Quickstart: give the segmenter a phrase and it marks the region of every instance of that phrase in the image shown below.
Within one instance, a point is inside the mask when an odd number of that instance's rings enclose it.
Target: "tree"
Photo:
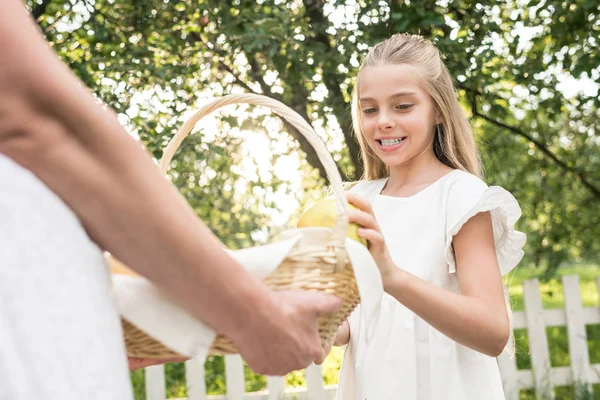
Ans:
[[[308,119],[327,144],[345,180],[356,180],[363,174],[358,147],[351,128],[349,102],[358,64],[370,46],[396,32],[420,33],[434,41],[444,55],[446,64],[457,81],[460,98],[472,121],[485,161],[488,183],[505,186],[519,199],[525,215],[518,226],[528,234],[527,260],[547,268],[549,276],[561,262],[582,259],[597,260],[600,213],[599,103],[597,91],[591,90],[567,97],[560,84],[570,78],[586,79],[592,87],[600,82],[599,63],[600,7],[592,0],[530,2],[511,0],[505,2],[460,0],[431,2],[306,0],[302,1],[261,0],[142,1],[122,0],[41,0],[27,2],[50,44],[101,100],[116,110],[149,151],[158,159],[166,142],[182,122],[182,112],[202,102],[204,97],[240,92],[262,93],[280,100]],[[305,188],[322,183],[325,173],[314,151],[292,126],[263,110],[256,110],[251,120],[225,114],[215,124],[221,136],[203,129],[185,141],[172,166],[171,178],[198,213],[230,247],[244,247],[265,236],[271,209],[281,208],[272,195],[289,189],[290,183],[273,173],[256,173],[250,177],[238,166],[249,157],[242,146],[245,131],[271,136],[270,163],[299,154]],[[288,133],[284,136],[274,133],[272,127]],[[298,195],[300,204],[308,198]]]

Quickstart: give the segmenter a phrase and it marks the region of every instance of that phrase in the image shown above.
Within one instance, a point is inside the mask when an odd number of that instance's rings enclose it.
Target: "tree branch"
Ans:
[[[255,93],[257,92],[253,89],[235,73],[235,71],[223,61],[221,57],[219,57],[219,65],[224,69],[230,74],[232,75],[236,83],[241,86],[249,92],[251,93]]]
[[[250,68],[251,66],[250,72],[254,80],[258,82],[263,92],[267,95],[274,97],[274,95],[270,87],[266,82],[263,75],[260,72],[260,67],[257,62],[256,59],[251,57],[249,60]]]
[[[341,86],[341,81],[335,70],[326,68],[322,68],[323,81],[330,95],[329,103],[338,122],[342,131],[352,162],[355,168],[353,179],[357,179],[363,174],[363,165],[359,162],[360,156],[360,148],[358,143],[352,132],[352,125],[349,121],[348,110],[351,106],[345,101]],[[307,35],[306,43],[318,43],[325,46],[327,52],[339,55],[339,51],[331,43],[326,33],[323,29],[317,29],[314,27],[319,25],[323,26],[328,24],[328,20],[324,15],[322,9],[325,2],[322,0],[304,0],[305,13],[313,27],[315,32],[314,36]]]
[[[478,110],[476,96],[472,93],[471,102],[471,107],[473,115],[482,119],[492,124],[507,130],[516,135],[524,138],[532,143],[546,156],[562,169],[576,177],[584,187],[591,191],[595,198],[600,199],[600,189],[587,179],[583,173],[570,166],[560,159],[546,146],[541,142],[537,140],[519,128],[512,126],[483,114]]]
[[[213,51],[218,54],[218,65],[232,76],[237,84],[241,86],[246,90],[251,93],[256,93],[256,91],[249,86],[245,81],[243,81],[233,69],[223,61],[224,56],[223,52],[215,46],[214,47]],[[188,35],[193,41],[192,45],[197,42],[201,42],[206,48],[210,48],[207,42],[196,32],[192,32]]]
[[[51,0],[43,0],[43,1],[35,6],[31,11],[32,16],[33,16],[36,21],[44,14],[46,10],[48,5],[50,4]]]

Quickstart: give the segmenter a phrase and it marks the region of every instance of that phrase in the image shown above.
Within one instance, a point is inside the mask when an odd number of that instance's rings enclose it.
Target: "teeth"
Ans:
[[[399,138],[397,139],[386,139],[380,140],[380,143],[384,146],[389,146],[396,145],[402,142],[405,138]]]

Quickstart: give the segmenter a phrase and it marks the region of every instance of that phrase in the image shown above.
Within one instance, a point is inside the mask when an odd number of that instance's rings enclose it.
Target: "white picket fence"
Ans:
[[[562,279],[565,302],[565,309],[543,309],[541,299],[539,287],[539,281],[535,279],[524,282],[524,299],[525,311],[515,312],[513,316],[513,325],[515,329],[524,328],[528,330],[529,342],[532,370],[516,370],[516,360],[505,354],[498,358],[507,400],[518,400],[520,389],[535,389],[537,399],[554,399],[553,389],[557,386],[578,385],[587,385],[600,383],[600,364],[590,364],[587,342],[586,325],[600,324],[600,307],[583,307],[580,293],[579,276],[564,276]],[[546,327],[567,326],[569,352],[571,360],[571,366],[551,367]],[[597,289],[600,296],[600,278],[596,278]]]
[[[585,325],[600,324],[600,307],[582,307],[578,276],[564,276],[562,280],[565,299],[565,309],[543,309],[538,279],[523,282],[525,311],[513,312],[513,329],[527,328],[528,333],[532,370],[517,370],[515,357],[507,353],[502,354],[498,359],[507,400],[518,400],[520,389],[535,389],[536,398],[553,399],[553,387],[577,384],[586,385],[600,383],[600,364],[590,364]],[[334,399],[336,386],[323,386],[321,367],[313,365],[305,370],[307,388],[285,388],[283,377],[267,377],[267,390],[259,392],[246,393],[245,388],[243,363],[239,356],[225,356],[225,376],[228,394],[217,396],[206,394],[204,370],[204,366],[194,361],[187,361],[186,366],[186,376],[188,400],[283,400],[327,400]],[[567,326],[571,366],[551,367],[546,327]],[[166,400],[165,379],[163,366],[146,367],[146,392],[147,400]],[[596,281],[598,291],[600,296],[600,277]]]

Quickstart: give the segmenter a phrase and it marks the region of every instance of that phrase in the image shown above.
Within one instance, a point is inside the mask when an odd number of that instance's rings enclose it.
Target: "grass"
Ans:
[[[560,268],[556,278],[540,283],[543,308],[564,308],[564,297],[560,277],[566,275],[578,275],[580,279],[581,296],[584,307],[598,307],[600,303],[596,279],[600,274],[600,265],[578,265]],[[523,311],[523,281],[541,276],[543,271],[520,267],[511,272],[503,280],[508,289],[512,310]],[[567,327],[548,327],[547,332],[550,351],[551,367],[570,365],[567,331]],[[223,357],[209,357],[205,365],[207,390],[209,394],[224,394],[226,389]],[[165,373],[167,381],[167,398],[186,397],[184,364],[167,364]],[[600,384],[593,385],[593,393],[587,394],[576,386],[557,387],[554,391],[556,400],[600,400]],[[531,362],[529,352],[527,329],[519,329],[515,331],[517,369],[531,369]],[[324,384],[337,384],[343,349],[335,347],[323,365]],[[590,363],[600,363],[600,325],[586,325]],[[246,368],[246,391],[257,391],[266,389],[266,381],[264,377],[255,374]],[[144,387],[144,373],[142,369],[131,373],[133,387],[136,400],[145,400]],[[303,370],[289,374],[286,378],[286,387],[306,386]],[[520,392],[520,400],[537,400],[533,389]]]
[[[544,308],[564,308],[564,295],[562,289],[561,277],[567,275],[578,275],[580,280],[582,302],[585,307],[591,307],[598,306],[600,302],[595,279],[600,276],[600,266],[587,264],[565,267],[560,268],[557,272],[557,277],[553,278],[547,282],[540,282],[540,290],[542,298],[542,303]],[[514,270],[504,277],[504,284],[507,286],[513,311],[524,311],[523,292],[522,282],[528,279],[532,279],[541,276],[543,272],[532,268],[523,268],[519,267]]]

